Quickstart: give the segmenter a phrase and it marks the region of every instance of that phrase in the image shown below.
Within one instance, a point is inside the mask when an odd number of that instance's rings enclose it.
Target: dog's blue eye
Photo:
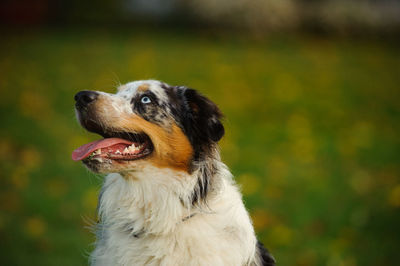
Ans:
[[[141,98],[141,102],[144,104],[146,104],[151,103],[151,99],[147,96],[145,96]]]

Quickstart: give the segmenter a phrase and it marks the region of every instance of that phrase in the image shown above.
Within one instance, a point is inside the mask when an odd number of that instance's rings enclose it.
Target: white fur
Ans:
[[[166,168],[161,169],[150,166],[138,172],[131,172],[123,174],[109,174],[105,179],[99,204],[99,213],[101,222],[98,228],[98,237],[95,250],[91,255],[91,263],[96,266],[125,265],[219,265],[260,265],[256,251],[256,237],[248,214],[243,204],[241,195],[236,186],[229,171],[222,162],[217,162],[218,174],[212,177],[214,181],[219,183],[216,190],[211,192],[206,206],[191,207],[190,194],[193,190],[197,181],[196,172],[191,175]]]
[[[160,86],[161,82],[157,80],[138,80],[140,81],[136,81],[130,82],[119,87],[117,95],[121,97],[124,97],[128,99],[132,97],[135,93],[136,94],[138,87],[145,84],[148,85],[150,90],[156,95],[158,99],[166,101],[167,97],[164,91],[163,90]]]

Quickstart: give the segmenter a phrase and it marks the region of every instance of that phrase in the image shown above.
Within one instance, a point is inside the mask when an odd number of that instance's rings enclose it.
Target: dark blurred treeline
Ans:
[[[58,25],[82,25],[89,24],[114,26],[119,25],[146,24],[169,25],[175,26],[179,24],[187,26],[205,25],[220,29],[240,29],[259,34],[263,34],[271,32],[306,31],[321,33],[328,33],[351,34],[356,33],[389,34],[396,34],[400,32],[400,0],[217,0],[103,0],[93,1],[71,0],[2,0],[0,4],[0,20],[2,24],[7,26]]]

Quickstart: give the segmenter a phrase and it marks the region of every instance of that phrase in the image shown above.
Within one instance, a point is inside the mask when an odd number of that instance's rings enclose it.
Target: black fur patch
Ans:
[[[183,97],[185,101],[184,107],[187,115],[184,119],[185,124],[184,126],[185,130],[189,133],[189,138],[193,138],[193,142],[199,142],[200,145],[206,144],[210,144],[213,142],[217,142],[221,139],[224,134],[224,128],[220,120],[222,118],[222,114],[218,107],[211,101],[196,91],[192,89],[184,89],[183,92]]]
[[[210,159],[200,165],[199,166],[199,174],[197,178],[197,183],[192,193],[191,198],[192,205],[194,205],[205,202],[210,190],[212,190],[213,189],[214,181],[212,177],[217,174],[217,169],[214,164],[214,160]]]
[[[172,113],[191,143],[194,149],[194,161],[204,160],[224,134],[224,128],[221,122],[222,114],[218,107],[210,100],[196,91],[196,90],[184,87],[164,87],[170,99],[171,109]]]
[[[258,241],[257,244],[257,250],[260,257],[260,261],[261,261],[263,266],[275,266],[276,264],[275,260],[272,256],[260,241]]]
[[[212,176],[216,174],[216,169],[213,162],[216,155],[217,143],[223,136],[225,131],[221,121],[222,114],[218,107],[210,100],[193,89],[181,86],[170,87],[164,84],[162,85],[169,98],[169,103],[170,110],[175,119],[180,126],[192,145],[194,152],[192,160],[191,170],[199,170],[199,174],[197,183],[192,194],[192,204],[196,204],[205,201],[210,189],[212,189]]]

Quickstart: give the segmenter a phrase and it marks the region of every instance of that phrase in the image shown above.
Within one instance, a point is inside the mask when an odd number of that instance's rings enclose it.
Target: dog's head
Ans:
[[[72,158],[77,161],[81,160],[91,170],[104,173],[115,172],[139,171],[150,164],[157,167],[191,172],[196,162],[206,159],[214,150],[216,144],[224,134],[224,128],[221,122],[222,114],[214,103],[194,90],[187,87],[171,86],[158,81],[149,80],[132,82],[120,87],[115,95],[96,91],[81,91],[75,95],[77,117],[82,126],[89,131],[101,135],[103,139],[86,144],[73,151]]]

